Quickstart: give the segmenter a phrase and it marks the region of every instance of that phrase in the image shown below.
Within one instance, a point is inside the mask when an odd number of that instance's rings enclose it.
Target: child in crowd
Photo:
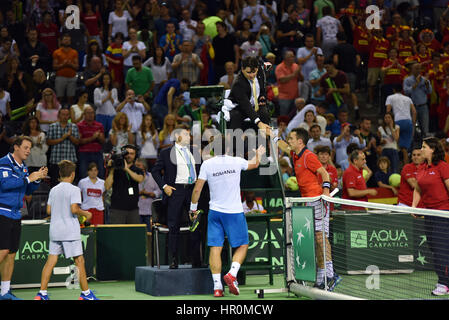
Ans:
[[[390,185],[389,184],[389,178],[391,174],[390,162],[389,158],[385,156],[380,156],[377,162],[378,170],[374,175],[374,178],[376,182],[378,187],[382,187],[384,188],[391,189],[395,196],[398,194],[398,190],[394,187]]]

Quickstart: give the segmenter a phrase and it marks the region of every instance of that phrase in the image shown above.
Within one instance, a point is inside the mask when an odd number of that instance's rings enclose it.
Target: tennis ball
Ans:
[[[363,177],[366,181],[366,179],[368,175],[368,171],[365,169],[363,169]]]
[[[391,174],[389,178],[389,184],[394,187],[399,187],[401,179],[401,178],[400,174],[396,173],[392,174]]]
[[[290,190],[294,191],[299,190],[299,188],[296,177],[289,177],[286,182],[286,185]]]
[[[84,224],[87,219],[85,216],[79,216],[78,219],[80,224]]]

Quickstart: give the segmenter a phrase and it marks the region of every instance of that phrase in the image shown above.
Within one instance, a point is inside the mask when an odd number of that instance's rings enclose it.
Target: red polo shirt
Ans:
[[[449,164],[441,160],[437,165],[423,165],[419,167],[417,174],[417,181],[421,191],[421,200],[424,207],[430,209],[445,210],[449,210],[449,193],[445,185],[444,180],[449,179]]]
[[[368,68],[378,68],[382,67],[382,64],[384,60],[388,58],[387,54],[390,47],[390,43],[387,39],[383,38],[378,38],[373,36],[370,42],[369,41],[370,47],[370,55],[368,63]]]
[[[411,187],[407,181],[407,179],[414,178],[418,177],[417,176],[418,168],[414,163],[405,164],[401,172],[401,180],[399,188],[398,197],[398,203],[401,203],[410,206],[412,206],[413,196],[414,189]]]
[[[365,28],[363,28],[360,26],[356,26],[354,30],[353,31],[353,45],[357,52],[361,53],[368,54],[370,50],[368,38],[368,34]]]
[[[400,39],[398,42],[398,55],[400,59],[405,59],[409,57],[413,56],[413,42],[410,40],[404,40]]]
[[[317,171],[322,165],[319,161],[317,155],[310,151],[311,150],[306,149],[300,157],[293,151],[291,151],[291,156],[293,160],[294,168],[300,192],[302,197],[314,197],[322,195],[322,188],[318,181]]]
[[[399,67],[393,67],[386,70],[384,76],[384,84],[395,84],[399,83],[402,84],[403,79],[406,75],[405,68]],[[382,67],[388,67],[392,65],[393,61],[389,59],[386,59],[383,63]],[[399,63],[402,67],[402,61],[398,60]]]
[[[102,124],[96,121],[93,121],[90,125],[84,120],[77,124],[80,135],[83,138],[87,138],[92,137],[95,132],[99,131],[104,134],[104,129]],[[79,152],[100,152],[102,149],[102,145],[96,140],[93,142],[87,143],[79,146]]]
[[[351,163],[348,168],[344,171],[343,176],[343,187],[342,198],[345,199],[363,201],[368,201],[367,195],[363,197],[357,198],[351,198],[348,193],[348,188],[352,188],[358,190],[366,190],[367,188],[365,180],[363,177],[363,169],[358,169]],[[344,210],[366,210],[362,207],[343,205],[340,207]]]

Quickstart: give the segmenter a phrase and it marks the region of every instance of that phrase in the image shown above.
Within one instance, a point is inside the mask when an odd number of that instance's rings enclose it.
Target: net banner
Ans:
[[[316,275],[315,246],[315,241],[314,218],[313,208],[309,207],[292,207],[293,236],[294,259],[295,265],[295,277],[297,280],[308,281],[315,281]]]
[[[449,299],[449,211],[414,208],[370,202],[363,202],[322,196],[313,198],[286,198],[286,229],[292,228],[291,239],[294,255],[287,261],[295,271],[296,281],[293,286],[302,295],[308,295],[313,298],[331,299],[334,293],[336,299],[349,297],[367,299]],[[330,259],[326,255],[325,274],[331,274],[324,280],[332,284],[323,288],[317,286],[318,272],[305,274],[301,270],[304,257],[315,250],[315,257],[325,257],[324,251],[319,253],[316,248],[305,241],[304,227],[306,215],[301,213],[301,205],[305,213],[308,208],[306,204],[315,201],[321,201],[325,207],[332,202],[334,209],[330,216],[329,240],[331,252]],[[362,207],[363,210],[356,211],[342,210],[339,205]],[[291,210],[291,222],[287,217]],[[332,286],[335,282],[338,277],[338,285]],[[309,255],[306,266],[311,259]]]

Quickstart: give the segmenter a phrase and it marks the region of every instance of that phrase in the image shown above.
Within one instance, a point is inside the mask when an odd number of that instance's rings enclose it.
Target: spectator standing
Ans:
[[[324,67],[324,62],[325,60],[323,54],[317,54],[315,58],[317,67],[309,73],[309,78],[308,83],[310,86],[310,100],[311,104],[316,105],[320,105],[324,103],[326,98],[325,95],[321,94],[320,88],[320,84],[323,77],[327,74],[327,70]],[[307,82],[304,83],[307,84]]]
[[[107,63],[108,61],[108,66],[112,79],[112,84],[115,88],[120,89],[123,84],[124,80],[124,76],[123,53],[122,45],[124,40],[124,36],[122,32],[117,32],[114,38],[114,42],[110,43],[105,52]]]
[[[164,49],[165,55],[172,63],[175,56],[175,55],[179,53],[180,51],[181,40],[182,40],[180,35],[178,35],[175,31],[175,24],[172,22],[168,22],[166,28],[166,33],[161,36],[158,45]]]
[[[48,13],[44,15],[44,19],[42,23],[34,25],[38,33],[38,41],[46,45],[48,49],[49,54],[52,55],[55,50],[58,49],[58,44],[59,32],[58,28],[56,24],[52,22],[51,14]]]
[[[247,18],[251,20],[252,24],[252,28],[250,30],[251,32],[256,33],[259,31],[262,23],[265,22],[269,21],[269,19],[267,11],[265,6],[257,3],[257,0],[248,0],[248,5],[242,10],[242,14],[241,18],[242,20]]]
[[[58,163],[63,160],[69,160],[75,163],[77,162],[77,154],[76,147],[79,143],[79,137],[78,127],[74,124],[68,122],[70,115],[70,111],[66,107],[58,110],[58,117],[59,121],[51,124],[49,127],[47,135],[47,144],[51,147],[49,163],[49,174],[51,178],[51,186],[58,185],[59,171]]]
[[[128,38],[128,23],[133,20],[130,14],[127,10],[124,10],[125,6],[124,5],[123,0],[115,0],[115,10],[109,13],[108,21],[109,29],[108,34],[109,44],[116,35],[119,31],[123,34],[124,38]]]
[[[337,32],[345,32],[339,20],[335,18],[332,14],[331,7],[327,6],[322,9],[323,17],[318,19],[316,26],[317,30],[316,33],[317,43],[322,49],[324,55],[326,59],[332,57],[333,50],[337,44]]]
[[[83,11],[80,15],[81,20],[86,27],[90,37],[94,39],[98,42],[100,48],[104,48],[102,41],[103,33],[103,23],[100,12],[93,8],[93,0],[88,0],[90,1],[85,1]]]
[[[49,50],[47,46],[42,42],[38,40],[38,32],[36,28],[30,28],[27,33],[27,39],[21,49],[21,63],[24,69],[28,74],[32,74],[36,69],[42,69],[48,72],[51,70],[51,58]]]
[[[172,23],[175,29],[172,31],[174,32],[179,30],[179,26],[178,21],[176,18],[171,16],[170,13],[169,6],[167,2],[162,2],[159,7],[160,11],[160,13],[159,18],[155,20],[155,32],[154,30],[155,35],[153,35],[154,42],[155,48],[160,42],[160,40],[163,35],[167,32],[167,24]]]
[[[319,95],[325,95],[328,108],[328,112],[332,113],[335,115],[337,115],[339,111],[348,111],[347,102],[348,98],[350,94],[350,86],[347,78],[345,73],[341,71],[336,68],[335,63],[332,58],[330,58],[324,62],[324,66],[328,73],[321,78]]]
[[[357,120],[360,116],[359,114],[358,99],[354,92],[356,88],[357,70],[360,66],[361,62],[361,58],[355,49],[352,44],[348,43],[346,36],[344,32],[337,32],[337,44],[333,50],[333,54],[334,64],[336,65],[337,69],[343,71],[346,75],[349,83],[350,89],[351,100],[355,113]]]
[[[110,73],[105,73],[100,79],[101,86],[96,88],[94,91],[94,103],[96,107],[96,120],[102,124],[104,129],[105,137],[108,138],[110,130],[112,127],[112,122],[116,113],[115,107],[119,104],[118,98],[118,94],[117,89],[112,87],[112,79]]]
[[[192,39],[196,32],[197,25],[197,21],[191,19],[191,15],[189,10],[187,9],[183,9],[181,15],[183,19],[179,24],[179,28],[181,36],[183,41],[188,40],[192,40]]]
[[[280,108],[280,115],[285,115],[289,114],[295,99],[298,97],[298,80],[304,80],[303,76],[301,73],[301,67],[295,63],[295,57],[294,52],[290,51],[285,51],[284,58],[283,62],[278,65],[275,71],[276,77],[278,83],[279,93],[278,100]]]
[[[198,82],[200,71],[205,67],[198,55],[192,52],[193,50],[193,43],[189,40],[184,40],[181,47],[181,52],[175,56],[171,65],[174,74],[178,80],[188,79],[193,86]]]
[[[124,42],[122,48],[122,52],[124,60],[124,74],[126,78],[128,70],[133,67],[133,57],[139,55],[143,61],[146,56],[146,49],[145,44],[137,39],[137,30],[133,28],[129,28],[129,40]]]
[[[305,46],[298,49],[296,56],[298,60],[298,64],[301,65],[301,71],[305,81],[308,81],[310,73],[317,68],[316,59],[318,55],[323,55],[322,49],[320,47],[316,47],[314,37],[312,34],[306,34],[304,42],[305,42]]]
[[[226,24],[222,22],[216,22],[216,28],[218,35],[212,39],[212,44],[215,54],[214,65],[214,69],[216,76],[216,81],[218,81],[226,72],[224,67],[226,62],[233,61],[236,67],[238,67],[240,58],[239,47],[235,38],[234,35],[228,33]]]
[[[398,84],[402,84],[403,80],[407,73],[406,68],[403,66],[402,61],[398,57],[398,52],[396,48],[391,48],[388,52],[388,59],[384,60],[381,70],[382,77],[383,81],[382,89],[382,99],[381,114],[386,113],[382,110],[385,110],[385,100],[389,95],[393,94],[393,86]]]
[[[385,59],[389,58],[387,54],[391,44],[387,39],[383,37],[382,29],[375,29],[368,33],[369,37],[369,41],[370,53],[368,63],[368,75],[367,79],[368,89],[368,99],[366,107],[369,109],[373,107],[376,86],[381,75],[381,68]]]
[[[104,224],[104,205],[103,196],[105,192],[105,181],[98,177],[99,171],[96,162],[90,162],[87,168],[87,177],[85,172],[81,174],[86,177],[79,181],[78,186],[80,188],[81,192],[82,199],[81,208],[83,210],[89,211],[92,215],[90,222],[91,225],[95,225]]]
[[[99,177],[104,179],[104,164],[102,150],[102,146],[105,142],[105,138],[103,125],[95,120],[95,110],[90,106],[86,106],[83,111],[84,119],[77,124],[79,135],[80,136],[78,153],[79,159],[79,169],[80,177],[84,178],[88,170],[89,163],[93,162],[96,163]]]
[[[303,46],[302,39],[304,35],[302,25],[298,21],[298,11],[294,8],[288,15],[288,19],[280,24],[276,34],[277,38],[277,42],[282,52],[286,50],[292,50],[296,56],[297,49]]]
[[[247,41],[243,42],[240,48],[240,52],[242,59],[243,59],[249,56],[256,57],[261,57],[262,55],[262,46],[260,42],[256,39],[256,35],[252,32],[249,36]]]
[[[142,65],[142,58],[139,56],[134,56],[132,59],[133,67],[127,71],[125,82],[127,89],[132,89],[137,96],[143,96],[144,100],[148,101],[152,98],[152,94],[154,86],[153,74],[151,69]]]
[[[393,112],[394,119],[396,124],[400,126],[398,146],[402,150],[403,161],[404,164],[408,163],[408,150],[412,147],[413,134],[414,128],[416,123],[417,113],[413,102],[411,98],[402,94],[402,86],[398,85],[394,85],[393,90],[394,94],[387,97],[386,102],[386,112]]]
[[[59,101],[64,101],[67,96],[67,105],[72,105],[73,104],[76,91],[77,73],[79,67],[78,52],[70,47],[71,43],[71,37],[67,34],[63,34],[61,41],[61,47],[53,52],[53,68],[56,72],[55,87],[56,94]]]
[[[156,47],[154,56],[151,57],[143,63],[143,66],[150,68],[153,74],[154,85],[153,92],[153,97],[156,97],[161,87],[170,77],[172,70],[171,64],[168,58],[164,54],[164,50],[160,47]]]
[[[410,96],[416,109],[422,137],[424,138],[428,136],[429,132],[429,113],[428,100],[427,96],[432,93],[432,86],[429,80],[421,74],[421,65],[415,62],[411,67],[411,71],[409,76],[404,79],[403,84],[403,88],[404,94]]]

